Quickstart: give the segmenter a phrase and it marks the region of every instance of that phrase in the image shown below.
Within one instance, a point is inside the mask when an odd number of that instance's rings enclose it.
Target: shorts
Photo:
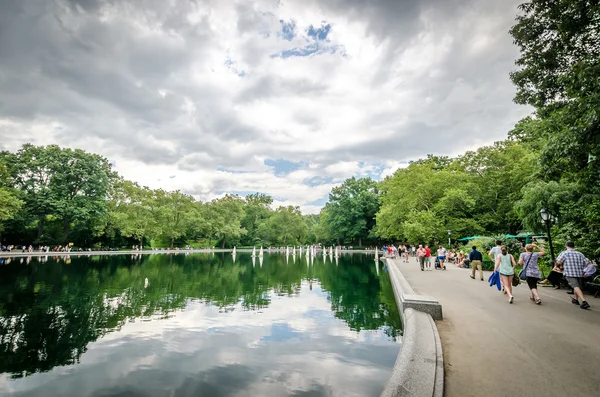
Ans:
[[[582,279],[579,277],[569,277],[567,276],[565,277],[570,287],[575,288],[580,288],[581,290],[582,283]]]
[[[425,257],[425,263],[430,263],[430,259],[432,258],[428,257]]]
[[[438,259],[440,260],[444,260],[447,258],[444,256],[438,256]]]
[[[527,277],[526,281],[530,290],[535,289],[537,289],[537,284],[539,280],[538,278],[534,277]]]

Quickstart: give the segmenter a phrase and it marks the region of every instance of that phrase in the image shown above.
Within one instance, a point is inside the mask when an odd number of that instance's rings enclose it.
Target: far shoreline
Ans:
[[[216,253],[232,253],[233,249],[161,249],[157,250],[141,250],[105,251],[85,251],[57,252],[53,251],[47,252],[41,252],[37,251],[31,252],[13,252],[1,251],[0,258],[40,257],[51,256],[86,256],[121,255],[139,255],[168,254],[196,254],[203,253],[207,254]],[[365,253],[374,253],[374,249],[370,250],[341,250],[340,254]],[[286,250],[269,250],[263,248],[264,253],[280,253],[284,254]],[[252,253],[253,249],[236,249],[236,253]],[[303,251],[302,256],[306,253]],[[290,251],[290,256],[293,254]],[[296,255],[300,255],[298,252]],[[323,254],[318,254],[318,256]]]

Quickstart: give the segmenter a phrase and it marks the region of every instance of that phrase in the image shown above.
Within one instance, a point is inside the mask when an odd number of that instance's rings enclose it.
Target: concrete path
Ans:
[[[410,258],[410,263],[404,263],[400,258],[394,261],[417,293],[434,297],[442,304],[444,320],[437,322],[444,352],[445,374],[445,395],[449,397],[482,396],[488,397],[503,396],[589,396],[600,395],[600,299],[586,297],[591,305],[591,310],[583,310],[571,303],[566,291],[544,287],[539,289],[543,303],[540,307],[529,300],[529,288],[523,283],[514,289],[515,302],[511,305],[506,297],[486,282],[491,272],[485,272],[485,281],[470,279],[471,270],[450,265],[447,271],[421,271],[415,258]]]

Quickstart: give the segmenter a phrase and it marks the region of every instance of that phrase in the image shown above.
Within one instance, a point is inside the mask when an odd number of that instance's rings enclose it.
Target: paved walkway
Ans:
[[[449,397],[482,396],[488,397],[503,396],[589,396],[600,395],[600,299],[587,297],[592,309],[586,311],[572,304],[566,291],[547,288],[539,288],[543,304],[538,306],[529,301],[529,290],[526,284],[522,284],[514,289],[515,303],[510,305],[507,298],[486,282],[491,272],[485,272],[485,281],[470,279],[471,269],[461,269],[451,264],[446,272],[437,270],[421,272],[415,258],[411,258],[408,264],[399,259],[395,261],[415,291],[420,294],[433,296],[442,304],[444,320],[437,323],[444,351],[445,371],[445,395]]]

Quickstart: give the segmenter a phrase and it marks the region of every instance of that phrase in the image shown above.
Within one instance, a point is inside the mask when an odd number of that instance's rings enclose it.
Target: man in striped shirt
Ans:
[[[557,264],[561,264],[565,267],[563,273],[568,283],[574,289],[574,297],[572,297],[572,303],[578,305],[583,309],[589,309],[591,305],[586,301],[581,289],[582,285],[582,278],[584,273],[584,269],[588,261],[584,255],[575,249],[574,243],[571,241],[566,242],[566,250],[561,253],[556,260]]]

